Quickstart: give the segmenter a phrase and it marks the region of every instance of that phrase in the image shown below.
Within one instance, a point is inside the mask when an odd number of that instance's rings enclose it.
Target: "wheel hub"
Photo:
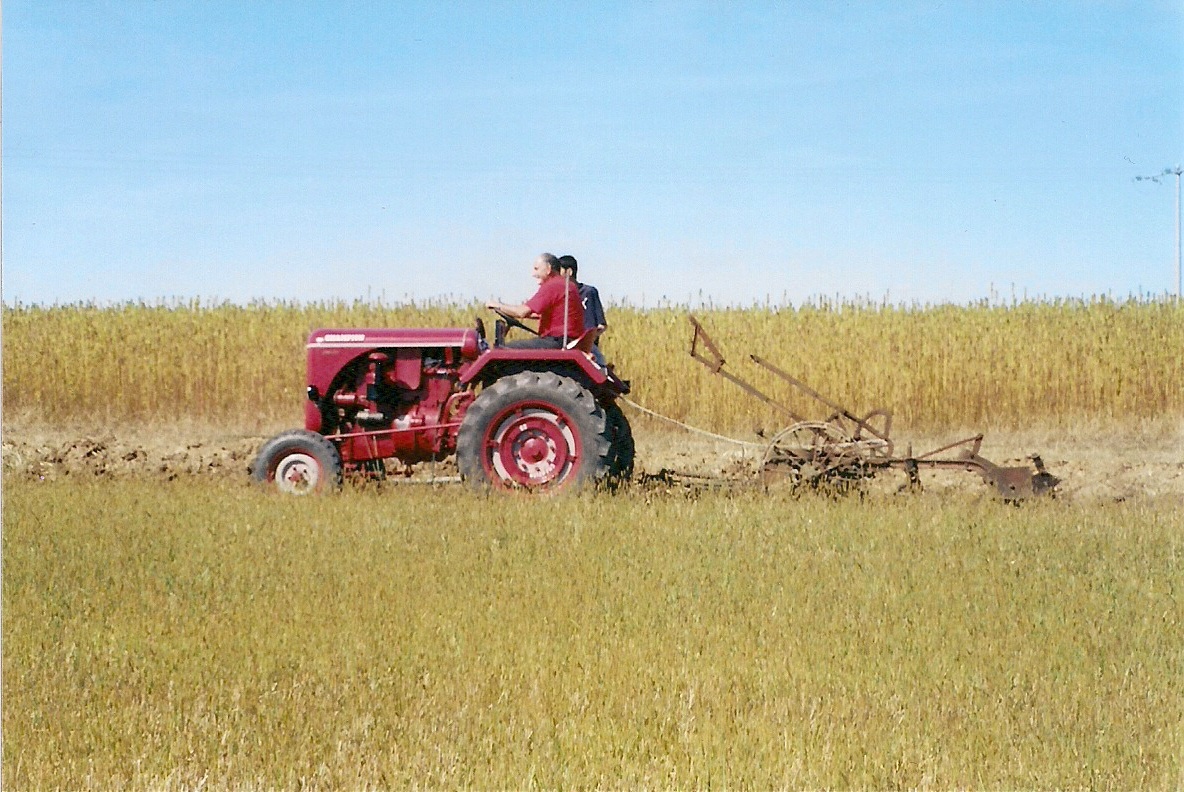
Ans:
[[[487,446],[487,459],[495,478],[507,486],[544,487],[564,482],[578,461],[577,445],[574,433],[565,416],[547,409],[535,407],[521,409],[510,414],[497,423]]]
[[[315,458],[308,454],[296,453],[288,456],[281,460],[276,469],[275,480],[277,487],[283,492],[290,494],[306,494],[315,490],[319,482],[320,476],[320,467]]]

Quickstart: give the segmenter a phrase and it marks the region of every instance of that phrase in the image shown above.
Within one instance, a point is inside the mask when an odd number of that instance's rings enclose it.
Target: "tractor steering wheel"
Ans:
[[[526,331],[534,335],[539,335],[538,331],[524,324],[517,318],[509,315],[497,309],[490,309],[508,324],[509,327],[515,327]]]

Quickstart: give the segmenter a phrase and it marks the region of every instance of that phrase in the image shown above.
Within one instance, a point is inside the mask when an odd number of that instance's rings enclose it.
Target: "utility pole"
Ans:
[[[1175,238],[1176,260],[1176,297],[1178,302],[1181,298],[1182,291],[1181,244],[1181,176],[1184,170],[1178,165],[1173,168],[1166,168],[1159,174],[1151,176],[1136,176],[1134,181],[1141,181],[1146,180],[1161,184],[1161,179],[1171,175],[1175,176],[1176,195],[1175,200]]]

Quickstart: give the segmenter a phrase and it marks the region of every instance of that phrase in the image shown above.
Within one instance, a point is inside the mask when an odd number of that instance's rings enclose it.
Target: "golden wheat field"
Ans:
[[[469,326],[474,306],[214,305],[11,307],[3,309],[3,789],[200,790],[471,788],[1179,789],[1184,781],[1184,307],[1162,301],[1097,301],[905,308],[856,304],[698,311],[735,370],[782,396],[743,361],[755,351],[857,411],[893,407],[900,432],[937,440],[969,429],[993,432],[992,458],[1039,449],[1066,484],[1060,498],[1007,506],[975,484],[900,494],[890,485],[838,498],[742,486],[703,491],[644,486],[546,499],[486,495],[444,485],[353,484],[328,497],[288,499],[249,485],[245,466],[265,434],[300,422],[305,336],[315,326]],[[604,349],[645,406],[711,431],[750,438],[779,419],[691,360],[685,310],[613,307]],[[738,462],[705,441],[635,415],[640,467]]]
[[[917,307],[822,303],[795,308],[708,309],[697,312],[737,371],[775,392],[774,383],[744,364],[747,353],[756,352],[805,380],[821,392],[861,413],[882,406],[892,407],[901,428],[969,427],[1022,427],[1037,423],[1067,425],[1086,419],[1145,419],[1184,414],[1184,306],[1170,301],[1093,301],[996,305]],[[304,386],[304,339],[316,327],[470,327],[479,307],[436,304],[385,307],[365,304],[210,306],[196,304],[4,308],[4,353],[3,395],[5,416],[33,415],[46,420],[267,422],[298,415]],[[603,350],[649,408],[715,430],[745,429],[769,416],[721,379],[709,377],[687,354],[692,334],[685,309],[613,307]]]

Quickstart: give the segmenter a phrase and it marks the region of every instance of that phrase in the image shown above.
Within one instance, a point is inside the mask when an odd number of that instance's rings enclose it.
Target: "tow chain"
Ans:
[[[618,400],[643,413],[655,418],[680,427],[690,432],[724,442],[730,443],[744,447],[763,450],[767,447],[767,443],[759,443],[741,440],[710,432],[687,424],[672,418],[663,415],[640,405],[624,396],[619,396]]]

